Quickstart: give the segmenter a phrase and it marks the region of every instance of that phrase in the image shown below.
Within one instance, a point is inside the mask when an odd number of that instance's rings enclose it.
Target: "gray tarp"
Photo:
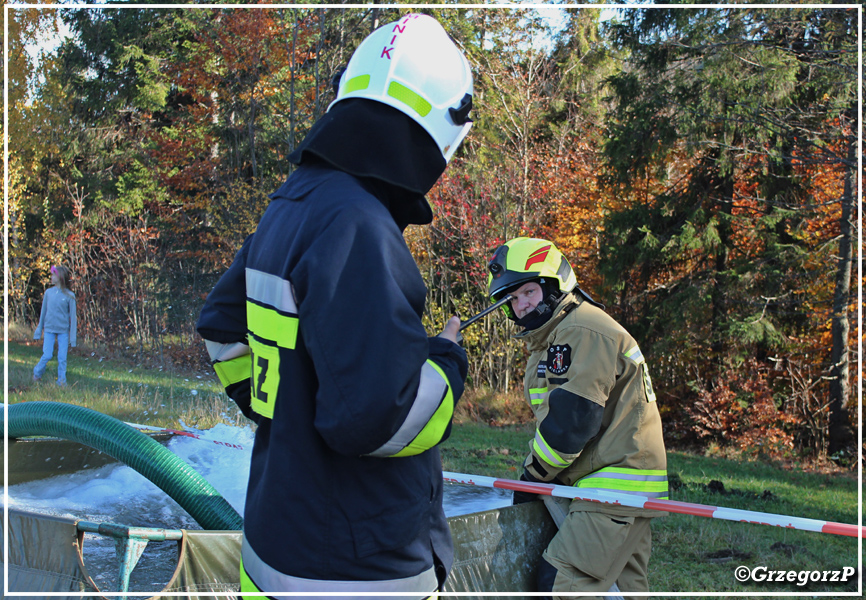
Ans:
[[[455,546],[455,562],[445,588],[445,592],[511,592],[534,591],[536,564],[543,550],[555,532],[555,526],[541,501],[511,507],[449,518]],[[84,568],[81,556],[81,536],[76,529],[76,520],[9,510],[9,597],[15,597],[15,592],[95,592],[92,598],[102,597]],[[190,598],[235,598],[239,585],[240,532],[184,531],[184,538],[180,544],[178,565],[169,583],[161,593],[184,592],[199,593]]]
[[[15,597],[13,591],[40,592],[71,592],[80,593],[97,589],[85,574],[80,552],[80,539],[75,520],[9,510],[8,583],[9,597]],[[4,532],[4,552],[6,537]]]
[[[76,519],[49,516],[9,509],[9,531],[8,598],[33,598],[33,596],[16,596],[16,592],[72,592],[69,596],[51,596],[51,598],[104,598],[84,567],[81,551],[83,534],[78,532]],[[201,600],[212,598],[235,598],[239,585],[240,532],[184,531],[178,554],[180,558],[170,581],[161,594],[176,592],[192,592],[191,598]],[[77,595],[94,591],[93,595]],[[222,594],[216,597],[213,592]]]

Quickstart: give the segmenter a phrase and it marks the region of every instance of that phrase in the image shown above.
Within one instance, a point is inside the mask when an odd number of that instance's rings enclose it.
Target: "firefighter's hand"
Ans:
[[[531,492],[513,491],[512,505],[515,505],[540,499],[538,495]],[[520,481],[535,482],[535,483],[540,482],[525,471],[519,478]]]
[[[459,330],[461,321],[457,316],[452,316],[446,324],[442,332],[438,335],[455,343],[458,343]]]

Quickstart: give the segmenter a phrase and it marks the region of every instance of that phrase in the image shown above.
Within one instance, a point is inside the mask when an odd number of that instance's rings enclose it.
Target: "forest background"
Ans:
[[[858,7],[655,7],[526,9],[449,7],[444,3],[419,10],[438,18],[468,56],[475,74],[474,128],[428,199],[436,213],[432,227],[409,227],[405,236],[429,288],[425,327],[435,334],[453,311],[465,318],[486,307],[486,264],[496,246],[517,235],[547,237],[568,255],[582,286],[634,335],[648,358],[669,446],[720,447],[775,457],[820,457],[853,466],[859,405],[858,214],[863,208],[859,188]],[[293,170],[286,158],[333,99],[330,79],[368,32],[410,11],[396,2],[393,6],[212,8],[200,3],[170,8],[28,8],[26,4],[8,5],[8,81],[7,316],[11,324],[34,327],[52,263],[70,266],[79,308],[79,340],[164,367],[203,367],[208,360],[194,326],[205,297],[263,213],[269,196]],[[525,352],[510,321],[499,313],[464,331],[475,401],[512,393],[521,385]],[[39,45],[60,31],[70,32],[58,47]]]

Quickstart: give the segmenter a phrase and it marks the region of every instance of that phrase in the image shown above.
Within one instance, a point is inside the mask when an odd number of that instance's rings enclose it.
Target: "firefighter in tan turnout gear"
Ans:
[[[499,246],[489,264],[488,289],[493,301],[510,294],[514,299],[503,306],[507,316],[525,329],[518,335],[524,339],[530,352],[523,390],[536,418],[537,426],[524,467],[523,480],[613,491],[659,499],[668,497],[666,458],[660,418],[646,362],[634,338],[578,287],[572,267],[550,241],[521,237]],[[608,592],[615,583],[624,594],[648,591],[647,569],[651,551],[650,519],[665,513],[577,499],[570,503],[568,514],[540,561],[538,577],[539,591],[566,592]],[[515,492],[514,503],[537,499],[533,494]]]

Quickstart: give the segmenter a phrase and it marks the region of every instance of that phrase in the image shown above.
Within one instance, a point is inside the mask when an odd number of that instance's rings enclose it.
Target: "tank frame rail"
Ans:
[[[155,528],[133,527],[112,523],[98,523],[87,521],[79,521],[76,526],[80,532],[93,533],[114,538],[118,567],[118,575],[117,592],[128,592],[130,577],[148,543],[152,541],[179,541],[183,539],[183,534],[182,530]]]

